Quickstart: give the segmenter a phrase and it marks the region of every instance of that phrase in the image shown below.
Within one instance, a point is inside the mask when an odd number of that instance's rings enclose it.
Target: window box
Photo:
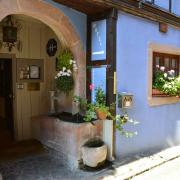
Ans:
[[[155,97],[167,97],[168,95],[161,91],[157,89],[152,89],[152,96]]]
[[[157,89],[152,89],[152,96],[155,97],[173,97],[180,98],[180,97],[168,95],[161,91]]]

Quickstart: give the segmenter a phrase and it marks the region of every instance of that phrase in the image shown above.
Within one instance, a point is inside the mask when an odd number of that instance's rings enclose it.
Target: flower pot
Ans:
[[[97,109],[96,112],[97,118],[100,120],[105,120],[107,117],[107,113],[103,111]]]
[[[99,144],[94,146],[84,145],[82,148],[82,157],[84,165],[86,165],[90,167],[98,167],[98,165],[100,165],[104,162],[105,162],[107,155],[107,147],[103,142]]]

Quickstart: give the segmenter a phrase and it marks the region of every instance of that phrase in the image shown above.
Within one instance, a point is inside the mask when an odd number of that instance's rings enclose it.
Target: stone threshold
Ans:
[[[161,151],[152,155],[144,157],[141,158],[139,157],[141,156],[134,156],[135,159],[136,157],[136,160],[135,161],[125,164],[123,163],[125,162],[116,161],[114,164],[113,170],[106,171],[100,179],[105,180],[113,180],[118,179],[123,180],[127,180],[131,179],[136,176],[141,174],[154,168],[163,164],[167,162],[175,159],[179,157],[180,157],[180,146],[175,146]],[[140,159],[137,160],[137,157],[138,158]]]

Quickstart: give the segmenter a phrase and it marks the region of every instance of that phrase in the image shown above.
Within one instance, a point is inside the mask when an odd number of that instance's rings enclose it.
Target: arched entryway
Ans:
[[[83,50],[83,46],[81,41],[79,37],[74,28],[67,17],[65,16],[63,12],[42,0],[36,1],[38,0],[1,0],[0,5],[0,21],[5,17],[8,15],[13,14],[21,14],[29,16],[39,20],[48,25],[55,32],[59,39],[63,39],[63,40],[73,53],[74,57],[77,61],[77,64],[80,70],[77,75],[76,77],[75,94],[85,96],[80,92],[85,92],[85,54]]]
[[[0,21],[8,15],[15,14],[21,14],[26,15],[32,17],[41,21],[47,25],[54,31],[58,38],[62,40],[69,47],[73,53],[75,59],[76,59],[79,70],[80,69],[78,73],[77,72],[75,88],[74,92],[76,95],[85,96],[86,79],[85,78],[85,54],[83,50],[83,46],[78,34],[77,33],[73,26],[68,19],[61,10],[54,7],[50,4],[41,0],[1,0],[0,15]]]
[[[78,68],[79,70],[75,78],[75,85],[74,94],[82,96],[85,96],[86,79],[85,73],[86,75],[85,68],[85,54],[83,50],[83,46],[78,34],[72,25],[69,19],[64,14],[62,11],[54,7],[50,4],[43,1],[31,0],[2,0],[1,2],[0,13],[0,21],[4,18],[9,15],[25,15],[29,17],[31,17],[40,21],[50,27],[54,32],[58,38],[60,40],[68,47],[70,48],[74,56],[74,58],[77,62]],[[20,136],[20,138],[15,138],[18,140],[22,140],[21,135],[17,135],[15,136]],[[18,134],[18,132],[15,133]]]

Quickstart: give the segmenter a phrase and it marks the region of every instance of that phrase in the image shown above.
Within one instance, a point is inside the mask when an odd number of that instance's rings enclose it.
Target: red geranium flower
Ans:
[[[94,84],[90,84],[89,89],[92,91],[94,88]]]

